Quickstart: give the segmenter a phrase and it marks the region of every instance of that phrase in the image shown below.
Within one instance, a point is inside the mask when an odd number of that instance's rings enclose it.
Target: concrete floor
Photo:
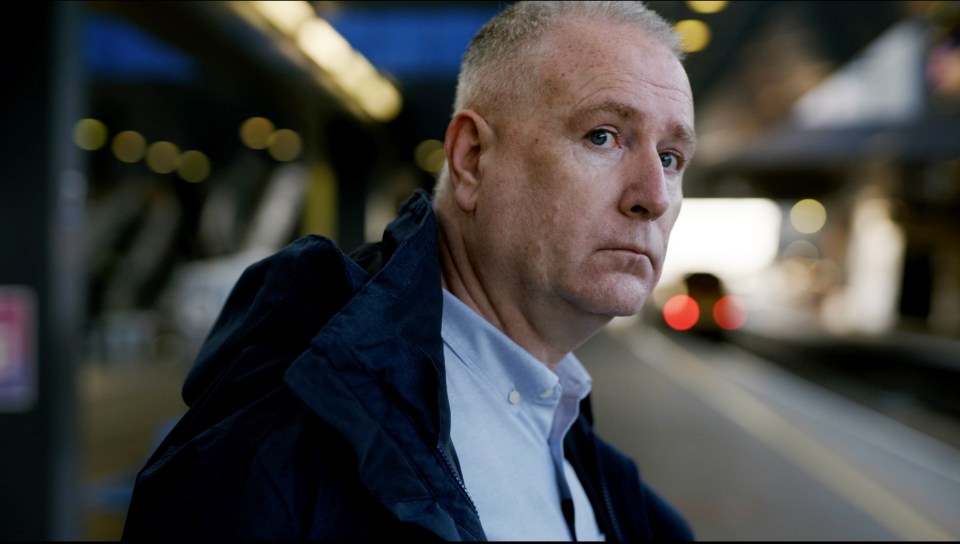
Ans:
[[[167,422],[183,413],[185,406],[179,395],[180,387],[187,370],[183,365],[163,362],[103,363],[89,360],[81,369],[79,383],[82,402],[83,448],[83,481],[86,492],[85,539],[100,541],[114,541],[120,539],[131,484],[136,473],[149,455],[157,435]]]

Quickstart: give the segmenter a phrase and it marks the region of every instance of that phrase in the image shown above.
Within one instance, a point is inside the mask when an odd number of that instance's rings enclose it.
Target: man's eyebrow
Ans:
[[[697,140],[695,132],[692,127],[685,125],[679,125],[674,131],[675,138],[694,149],[697,147]]]
[[[621,102],[613,101],[605,101],[600,103],[578,109],[575,114],[576,117],[581,117],[600,112],[610,112],[615,114],[624,119],[628,119],[636,117],[643,117],[642,113],[630,105]],[[695,132],[692,127],[682,124],[676,127],[673,132],[674,138],[694,148],[697,146],[697,140]]]
[[[623,118],[628,118],[641,115],[634,107],[623,103],[614,101],[606,101],[586,107],[578,108],[575,113],[577,117],[602,112],[612,112]]]

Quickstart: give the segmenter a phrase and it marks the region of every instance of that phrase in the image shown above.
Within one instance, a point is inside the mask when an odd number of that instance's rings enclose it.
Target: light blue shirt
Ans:
[[[590,391],[592,381],[586,370],[573,354],[567,355],[553,372],[471,308],[444,289],[442,330],[448,392],[451,410],[451,436],[459,458],[467,490],[478,510],[481,523],[489,540],[536,541],[573,540],[561,509],[562,490],[567,488],[574,505],[577,540],[604,540],[597,525],[591,505],[571,465],[563,458],[563,438],[579,414],[579,403]]]

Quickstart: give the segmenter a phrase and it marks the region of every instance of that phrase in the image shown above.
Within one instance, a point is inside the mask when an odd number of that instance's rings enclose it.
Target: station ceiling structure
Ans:
[[[957,2],[923,1],[859,2],[735,1],[712,13],[700,13],[691,8],[695,2],[660,0],[646,2],[672,23],[693,18],[707,24],[711,36],[705,48],[689,53],[685,62],[697,106],[697,129],[702,145],[687,177],[688,196],[724,196],[716,181],[718,173],[759,167],[752,158],[763,154],[784,167],[799,162],[808,165],[827,144],[833,157],[847,156],[847,144],[863,150],[864,135],[862,127],[831,135],[796,129],[789,122],[796,103],[865,50],[868,46],[902,21],[915,20],[941,33],[956,36],[960,14]],[[499,1],[308,1],[318,17],[327,21],[359,52],[395,83],[402,94],[403,110],[390,127],[396,138],[413,146],[424,139],[441,139],[449,117],[460,56],[472,36],[488,18],[511,2]],[[243,13],[252,2],[93,2],[88,4],[106,13],[119,13],[213,67],[256,88],[258,78],[281,77],[323,86],[294,46]],[[958,151],[943,143],[957,140],[953,115],[913,127],[904,137],[919,132],[933,138],[941,155]],[[244,52],[247,60],[222,56],[221,51]],[[779,136],[767,145],[756,147],[774,133]],[[923,80],[923,66],[916,66],[916,78]],[[791,155],[796,148],[806,155]],[[230,45],[217,48],[217,41]],[[820,142],[819,147],[804,142]]]

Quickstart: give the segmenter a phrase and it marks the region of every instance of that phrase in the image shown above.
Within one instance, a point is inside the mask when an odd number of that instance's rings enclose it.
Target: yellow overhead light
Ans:
[[[689,0],[687,3],[689,7],[693,12],[707,14],[716,13],[725,9],[729,2],[725,0]]]
[[[88,118],[79,120],[75,125],[73,135],[75,144],[82,149],[90,151],[99,149],[105,145],[107,140],[107,129],[104,123],[96,119]]]
[[[356,98],[364,110],[369,116],[378,121],[385,122],[392,120],[399,112],[401,108],[402,100],[401,96],[398,90],[389,83],[377,82],[371,82],[368,86],[361,88],[356,91]]]
[[[794,228],[801,233],[810,234],[814,233],[822,229],[825,224],[827,215],[825,208],[820,202],[814,199],[803,199],[794,204],[789,213],[790,221]]]
[[[263,117],[250,117],[241,124],[240,131],[240,137],[242,142],[248,147],[252,149],[265,149],[268,145],[268,139],[275,129],[273,122]]]
[[[697,52],[702,50],[709,44],[711,37],[710,27],[702,21],[694,19],[686,19],[678,22],[674,25],[674,29],[681,35],[684,51],[689,52]]]
[[[276,160],[285,162],[293,160],[300,156],[302,149],[302,139],[298,133],[289,129],[280,129],[271,134],[269,138],[268,153]]]
[[[157,173],[165,174],[173,172],[178,168],[179,164],[180,150],[176,145],[168,141],[160,141],[152,144],[148,147],[145,158],[148,168]]]
[[[207,156],[202,152],[195,150],[190,150],[185,152],[180,156],[177,171],[178,175],[186,181],[195,183],[202,181],[208,177],[210,172],[210,162]]]
[[[297,41],[302,50],[330,74],[333,79],[351,98],[355,100],[363,111],[378,121],[389,121],[399,113],[402,105],[401,95],[394,85],[380,74],[374,66],[360,53],[354,50],[350,45],[328,22],[318,17],[302,24],[297,34]]]
[[[377,121],[389,121],[398,114],[402,106],[401,94],[391,82],[382,76],[363,55],[356,51],[344,37],[325,20],[316,16],[314,10],[308,2],[300,1],[257,1],[249,3],[275,27],[296,41],[298,47],[318,66],[328,73],[345,94],[358,105],[360,109]]]
[[[435,174],[440,172],[445,162],[445,150],[441,141],[436,139],[423,140],[415,149],[414,154],[415,161],[418,166],[425,171]]]
[[[337,73],[348,68],[350,64],[354,59],[354,51],[348,41],[344,38],[325,20],[318,18],[314,18],[301,25],[296,35],[297,44],[313,61],[323,68],[333,73]]]
[[[129,163],[133,163],[137,162],[143,158],[147,146],[145,138],[138,132],[129,130],[118,133],[114,138],[112,144],[112,151],[119,161]]]
[[[289,36],[295,36],[300,26],[305,22],[314,18],[315,14],[313,9],[308,2],[300,0],[257,0],[251,3],[256,9],[276,27]]]

